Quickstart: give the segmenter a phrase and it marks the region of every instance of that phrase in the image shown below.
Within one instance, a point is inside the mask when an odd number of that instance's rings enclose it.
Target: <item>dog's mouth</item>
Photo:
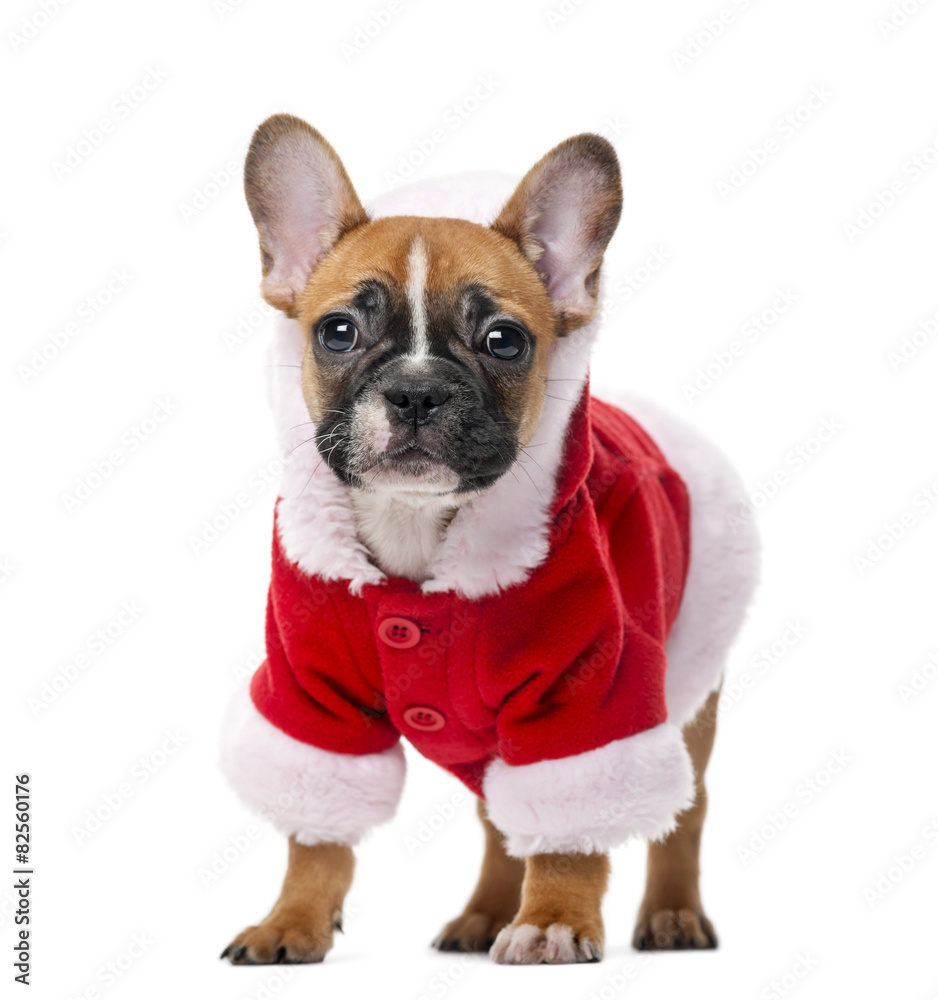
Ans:
[[[415,442],[412,442],[376,456],[367,467],[355,470],[354,476],[366,487],[380,489],[394,488],[438,492],[448,492],[458,488],[460,477],[443,456]]]
[[[360,401],[351,408],[334,408],[329,420],[322,423],[317,436],[317,446],[324,460],[346,485],[360,489],[409,493],[474,493],[488,488],[509,468],[517,455],[517,443],[506,421],[498,418],[489,407],[464,405],[452,412],[410,422],[390,418],[382,400]]]

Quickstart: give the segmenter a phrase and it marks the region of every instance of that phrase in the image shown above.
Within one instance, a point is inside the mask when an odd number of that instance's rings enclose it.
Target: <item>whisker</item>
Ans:
[[[540,464],[532,455],[527,456],[543,471],[545,470],[543,468]],[[521,451],[526,453],[527,448],[522,448]]]
[[[543,499],[543,496],[537,484],[534,480],[530,473],[526,468],[524,464],[518,463],[520,467],[528,476],[538,493]]]
[[[319,467],[322,463],[323,459],[321,457],[320,460],[313,469],[310,474],[302,490],[301,489],[301,494],[305,491]]]
[[[292,454],[297,448],[308,443],[316,440],[315,435],[314,436],[303,441],[299,443],[287,453],[292,455]]]

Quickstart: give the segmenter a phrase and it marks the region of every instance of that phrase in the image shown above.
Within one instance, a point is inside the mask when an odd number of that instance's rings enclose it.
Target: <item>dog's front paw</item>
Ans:
[[[595,962],[601,960],[603,947],[600,933],[591,937],[585,933],[579,933],[569,926],[559,923],[551,923],[544,929],[532,924],[521,923],[508,925],[498,933],[489,955],[495,961],[502,964],[565,964],[581,962]]]
[[[332,946],[334,929],[341,925],[331,920],[324,924],[310,919],[308,914],[298,913],[285,913],[274,919],[269,918],[256,926],[249,927],[240,933],[224,950],[221,955],[235,965],[260,964],[292,964],[321,962]]]
[[[663,950],[712,949],[717,947],[717,938],[712,925],[704,914],[688,909],[662,909],[653,913],[646,919],[640,919],[635,929],[632,946],[638,950]]]

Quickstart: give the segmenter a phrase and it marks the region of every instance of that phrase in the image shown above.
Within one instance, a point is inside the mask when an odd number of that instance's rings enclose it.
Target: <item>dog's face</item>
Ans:
[[[622,208],[618,164],[611,146],[597,136],[579,136],[557,147],[530,171],[490,228],[463,220],[399,216],[370,220],[335,153],[316,131],[296,118],[280,115],[259,127],[246,160],[245,183],[248,202],[259,230],[266,300],[296,318],[307,336],[302,369],[302,389],[324,461],[351,487],[411,494],[467,496],[486,489],[508,470],[538,425],[547,387],[547,357],[552,341],[590,320],[595,310],[598,270]]]

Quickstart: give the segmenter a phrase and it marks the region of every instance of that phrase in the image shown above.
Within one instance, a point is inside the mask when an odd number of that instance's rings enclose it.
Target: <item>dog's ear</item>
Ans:
[[[244,183],[247,202],[259,234],[263,273],[262,292],[268,303],[294,316],[296,301],[315,266],[344,233],[367,220],[367,216],[337,154],[321,135],[307,123],[291,115],[280,114],[267,119],[255,132],[246,158]]]
[[[527,173],[494,222],[492,228],[513,240],[539,273],[567,330],[571,330],[589,321],[595,313],[599,270],[606,247],[616,228],[622,210],[622,192],[619,165],[614,149],[607,140],[595,134],[583,134],[568,139],[549,152]]]

